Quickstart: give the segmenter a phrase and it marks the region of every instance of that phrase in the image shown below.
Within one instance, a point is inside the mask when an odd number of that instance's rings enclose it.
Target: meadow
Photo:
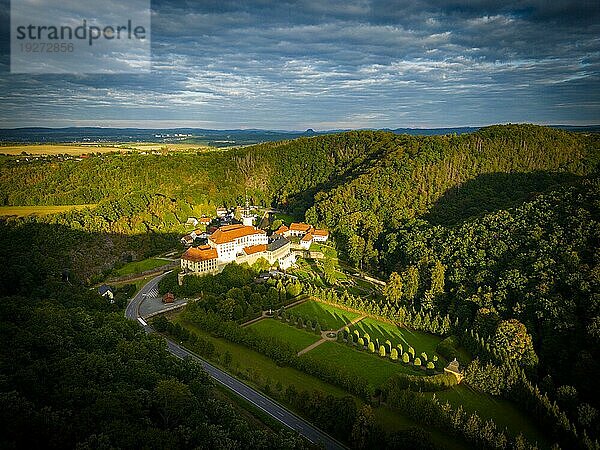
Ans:
[[[250,325],[249,328],[253,330],[262,337],[274,337],[289,344],[294,348],[297,352],[307,347],[320,339],[320,336],[314,333],[296,328],[296,327],[286,324],[274,319],[267,318]]]
[[[300,357],[309,356],[314,359],[322,361],[328,364],[337,366],[342,370],[358,378],[365,379],[372,386],[376,388],[380,386],[390,377],[394,374],[400,372],[416,375],[423,375],[424,372],[413,368],[400,362],[393,362],[388,358],[384,358],[366,351],[362,351],[337,342],[328,341],[320,345]]]
[[[78,156],[93,153],[104,153],[128,151],[148,152],[153,151],[163,151],[212,150],[213,148],[203,144],[181,143],[100,143],[78,144],[70,144],[66,143],[60,144],[34,144],[12,145],[0,146],[0,154],[17,156],[26,153],[30,155],[63,155]]]
[[[360,314],[343,310],[339,308],[312,300],[310,300],[288,310],[288,314],[292,314],[297,317],[302,317],[305,323],[310,319],[314,325],[315,318],[323,330],[338,330],[348,324],[353,320],[361,316]]]

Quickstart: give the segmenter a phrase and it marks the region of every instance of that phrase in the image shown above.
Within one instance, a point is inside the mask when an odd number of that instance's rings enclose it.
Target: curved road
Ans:
[[[327,450],[341,450],[347,448],[330,436],[309,423],[273,400],[218,368],[169,339],[166,339],[169,352],[182,359],[188,357],[196,361],[218,382],[275,419],[301,435],[313,443],[322,443]],[[169,271],[150,280],[136,295],[126,307],[125,316],[130,319],[138,321],[148,333],[153,332],[152,328],[141,318],[139,308],[144,299],[146,294],[156,287],[159,282]]]

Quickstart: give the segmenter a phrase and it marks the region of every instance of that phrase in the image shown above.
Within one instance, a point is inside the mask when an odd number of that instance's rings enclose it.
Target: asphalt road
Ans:
[[[313,443],[322,443],[327,450],[341,450],[347,448],[330,436],[268,397],[249,386],[172,341],[167,339],[168,350],[175,356],[181,358],[190,358],[198,362],[215,380],[289,428],[295,431]],[[140,318],[139,309],[144,299],[144,294],[149,293],[168,272],[154,278],[147,283],[130,302],[125,311],[125,316],[130,319],[138,321],[148,333],[153,332],[153,328]]]

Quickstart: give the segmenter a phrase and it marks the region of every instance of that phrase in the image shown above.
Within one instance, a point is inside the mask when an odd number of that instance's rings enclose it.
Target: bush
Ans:
[[[363,348],[364,349],[365,342],[363,338],[359,338],[358,340],[358,344],[362,351]]]
[[[413,347],[411,346],[408,347],[408,353],[412,356],[410,357],[415,358],[415,351]]]
[[[391,353],[392,348],[392,344],[390,340],[386,340],[385,343],[386,352]]]
[[[390,355],[390,359],[393,361],[399,360],[398,359],[398,350],[396,348],[392,348]]]
[[[415,358],[414,363],[413,361],[414,366],[421,366],[421,361],[419,357]]]
[[[404,353],[402,357],[402,361],[407,364],[410,362],[410,358],[408,353]]]
[[[398,389],[402,390],[407,389],[411,389],[412,391],[431,392],[446,390],[458,384],[455,376],[444,373],[430,376],[412,375],[401,373],[397,373],[388,379],[382,386],[382,391],[387,392]]]
[[[162,333],[166,331],[169,324],[169,322],[164,316],[160,315],[154,318],[152,322],[152,325],[157,332]]]
[[[383,346],[380,346],[379,350],[379,354],[381,357],[385,357],[386,355],[386,347],[382,345]]]
[[[465,366],[469,361],[464,361],[464,358],[461,358],[458,351],[459,343],[457,336],[450,336],[439,342],[436,348],[436,353],[444,357],[446,360],[451,361],[455,359],[455,358],[459,361],[461,365]]]
[[[373,342],[369,342],[368,346],[368,350],[372,353],[376,352],[375,351],[375,346]]]

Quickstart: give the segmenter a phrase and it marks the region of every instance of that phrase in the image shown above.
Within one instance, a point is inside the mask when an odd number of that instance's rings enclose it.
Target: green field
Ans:
[[[301,356],[301,359],[305,355],[337,366],[342,370],[358,378],[362,378],[368,381],[373,387],[377,387],[384,383],[389,377],[396,373],[401,372],[416,375],[424,374],[424,372],[416,370],[399,362],[394,363],[388,358],[379,357],[378,355],[359,350],[337,342],[327,341]]]
[[[262,337],[267,337],[272,336],[291,345],[297,352],[307,347],[320,339],[319,335],[292,326],[271,318],[267,318],[259,321],[247,327],[253,330]]]
[[[263,384],[266,379],[270,379],[273,385],[279,382],[285,388],[293,385],[298,390],[312,391],[317,390],[340,397],[348,395],[346,391],[324,382],[314,377],[292,368],[279,366],[269,358],[244,346],[232,343],[224,339],[214,337],[188,322],[182,320],[179,314],[170,317],[173,322],[179,323],[192,332],[212,342],[215,347],[215,354],[222,355],[227,351],[231,355],[232,361],[227,370],[233,373],[237,372],[250,373],[259,377]],[[256,386],[256,382],[250,382]]]
[[[309,320],[313,321],[317,319],[323,330],[338,330],[351,322],[351,321],[360,316],[358,313],[350,312],[319,302],[311,300],[290,309],[288,313],[297,317],[300,316],[305,320]]]
[[[409,345],[415,349],[417,356],[422,352],[426,352],[429,357],[434,356],[436,346],[442,340],[439,337],[418,331],[411,330],[388,323],[382,322],[372,318],[366,318],[350,328],[352,332],[357,328],[362,336],[367,332],[373,341],[378,338],[380,343],[390,340],[394,347],[399,343],[403,346],[405,353]]]
[[[169,261],[163,259],[153,258],[148,258],[143,260],[131,262],[126,264],[120,268],[112,271],[115,276],[122,276],[139,273],[166,265],[170,263]]]
[[[40,215],[56,214],[59,213],[72,210],[78,210],[88,208],[94,208],[96,204],[83,204],[79,205],[73,205],[31,206],[0,206],[0,216],[17,216]]]
[[[202,144],[184,143],[100,143],[78,144],[34,144],[12,145],[0,146],[0,154],[13,155],[20,155],[24,152],[30,155],[64,155],[77,156],[92,153],[100,153],[130,151],[146,152],[153,151],[180,151],[201,149],[204,150],[212,150],[212,148]]]
[[[460,404],[467,413],[471,413],[477,410],[478,415],[484,420],[493,419],[497,426],[501,429],[506,427],[513,436],[522,433],[526,438],[532,442],[537,442],[542,447],[549,447],[549,443],[544,436],[540,429],[534,424],[529,416],[522,412],[514,405],[506,400],[498,398],[482,393],[477,392],[473,390],[465,384],[461,384],[451,389],[435,393],[436,397],[443,403],[447,401],[456,409]],[[433,396],[431,392],[424,395]]]

